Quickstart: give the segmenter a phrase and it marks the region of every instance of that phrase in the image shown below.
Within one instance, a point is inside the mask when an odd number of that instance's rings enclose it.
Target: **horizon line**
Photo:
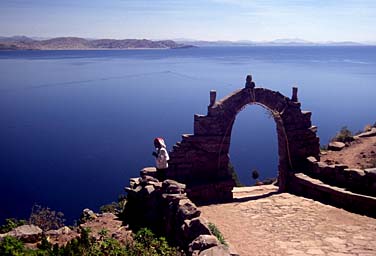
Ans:
[[[321,44],[344,43],[369,44],[376,44],[376,41],[360,41],[346,40],[336,41],[332,40],[324,41],[313,41],[300,38],[278,38],[267,40],[266,39],[262,40],[237,39],[236,40],[224,39],[216,39],[212,40],[208,39],[179,38],[139,38],[135,37],[130,38],[110,37],[86,37],[74,35],[54,36],[41,36],[19,35],[13,35],[9,36],[0,35],[0,39],[1,38],[26,37],[35,40],[47,40],[57,38],[80,38],[88,40],[97,40],[101,39],[120,40],[134,39],[139,40],[149,40],[156,41],[169,40],[181,42],[185,41],[188,42],[203,42],[214,43],[218,42],[239,43],[277,43],[286,44],[290,43],[311,44]]]

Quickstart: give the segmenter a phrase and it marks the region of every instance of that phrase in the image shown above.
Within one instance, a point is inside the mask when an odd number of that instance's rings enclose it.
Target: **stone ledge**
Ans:
[[[376,199],[375,197],[359,194],[345,190],[345,189],[328,185],[319,180],[310,177],[302,173],[297,173],[291,176],[292,180],[293,186],[291,186],[291,191],[296,194],[326,203],[357,213],[363,214],[372,217],[376,218]]]
[[[307,168],[307,174],[312,175],[317,178],[331,185],[342,187],[349,190],[353,192],[371,196],[376,196],[376,170],[370,169],[360,169],[348,168],[348,166],[341,164],[328,165],[324,162],[319,162],[314,156],[308,157],[306,162]]]

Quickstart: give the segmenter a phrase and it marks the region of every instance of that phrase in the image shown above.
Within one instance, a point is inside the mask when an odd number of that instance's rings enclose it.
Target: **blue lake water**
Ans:
[[[362,129],[365,125],[376,121],[376,47],[208,47],[176,50],[91,51],[28,51],[0,52],[0,221],[10,217],[27,218],[34,202],[64,212],[68,220],[77,219],[82,209],[87,207],[96,210],[103,204],[114,201],[128,183],[129,178],[137,176],[140,169],[154,164],[152,154],[154,137],[163,135],[170,149],[181,138],[181,134],[193,132],[193,117],[195,113],[206,114],[210,89],[217,90],[218,99],[245,85],[245,75],[251,73],[257,85],[278,91],[287,96],[291,96],[291,86],[298,86],[302,109],[313,111],[312,120],[317,127],[321,143],[325,144],[343,125],[355,131]],[[251,184],[250,171],[255,168],[259,170],[262,178],[277,176],[277,141],[274,122],[260,106],[249,106],[239,114],[233,129],[230,156],[242,183]]]

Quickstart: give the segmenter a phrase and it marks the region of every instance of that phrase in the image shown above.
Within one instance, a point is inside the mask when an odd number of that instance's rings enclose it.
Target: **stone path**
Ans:
[[[237,201],[230,203],[200,207],[203,216],[216,225],[223,234],[226,239],[240,255],[327,255],[332,256],[351,255],[376,256],[376,219],[355,214],[308,199],[285,193],[280,194],[276,193],[276,187],[270,185],[258,187],[238,188],[233,192]]]

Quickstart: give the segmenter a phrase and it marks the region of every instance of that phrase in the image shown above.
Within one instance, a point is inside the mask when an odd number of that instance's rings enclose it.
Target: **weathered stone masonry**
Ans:
[[[187,194],[196,204],[231,200],[234,183],[228,170],[230,145],[232,128],[237,115],[245,106],[256,104],[268,109],[272,114],[276,123],[278,143],[279,165],[279,185],[281,191],[289,191],[289,173],[302,167],[306,162],[307,157],[312,156],[319,160],[319,139],[316,135],[316,128],[311,123],[311,112],[300,111],[301,104],[297,100],[297,89],[293,88],[293,96],[291,100],[280,93],[263,88],[243,88],[216,102],[216,91],[211,91],[207,115],[194,115],[194,134],[186,134],[182,136],[182,141],[175,144],[170,154],[169,169],[167,173],[169,179],[177,180],[187,185]]]

